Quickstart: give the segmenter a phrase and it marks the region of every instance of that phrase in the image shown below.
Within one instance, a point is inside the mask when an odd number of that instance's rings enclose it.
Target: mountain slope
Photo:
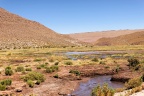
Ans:
[[[106,37],[106,38],[115,37],[122,35],[130,34],[136,32],[141,31],[143,30],[112,30],[108,31],[96,32],[89,32],[81,33],[69,34],[69,36],[73,38],[84,42],[95,43],[98,39]]]
[[[0,9],[0,47],[3,48],[15,48],[28,47],[32,47],[49,46],[61,46],[74,45],[78,44],[79,46],[79,42],[67,36],[60,34],[59,34],[48,28],[39,23],[34,21],[28,20],[17,15],[11,13],[1,8]]]
[[[144,45],[144,31],[140,31],[142,32],[137,32],[125,35],[117,36],[119,37],[107,38],[102,38],[98,40],[97,40],[95,44],[98,45]]]

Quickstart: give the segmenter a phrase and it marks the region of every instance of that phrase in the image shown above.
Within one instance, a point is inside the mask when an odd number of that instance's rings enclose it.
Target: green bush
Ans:
[[[5,68],[5,75],[11,76],[13,73],[13,72],[10,66],[9,66]]]
[[[46,73],[51,73],[55,71],[53,70],[49,67],[46,68]]]
[[[127,61],[129,62],[128,66],[133,67],[134,67],[138,65],[140,63],[138,59],[134,58],[129,58]]]
[[[98,62],[98,59],[96,57],[91,60],[94,62]]]
[[[142,83],[142,79],[140,78],[135,78],[131,79],[127,82],[125,84],[126,89],[130,89],[140,86]]]
[[[46,69],[46,73],[52,73],[53,72],[58,71],[59,67],[55,65],[50,66],[52,67],[47,67]]]
[[[37,58],[33,60],[35,61],[33,62],[38,62],[43,60],[41,58]]]
[[[0,91],[5,91],[6,89],[6,85],[4,85],[0,84]]]
[[[103,64],[104,66],[105,62],[104,61],[100,61],[99,64]]]
[[[70,61],[66,61],[65,64],[68,65],[72,65],[74,64]]]
[[[38,85],[42,82],[39,80],[37,80],[36,83]]]
[[[6,80],[1,80],[0,83],[2,85],[11,85],[12,84],[12,80],[10,79],[4,79]]]
[[[35,81],[36,80],[40,80],[42,82],[46,81],[45,80],[45,79],[44,75],[38,72],[31,72],[22,77],[23,80],[27,82],[29,80]]]
[[[69,73],[72,73],[76,75],[76,76],[80,76],[81,73],[77,70],[70,70]]]
[[[45,68],[47,66],[45,64],[41,64],[40,66],[41,68]]]
[[[58,71],[59,67],[56,65],[51,65],[53,66],[49,67],[55,71]]]
[[[115,90],[111,88],[109,88],[107,84],[103,84],[103,86],[101,88],[99,85],[94,88],[91,93],[91,96],[114,96]]]
[[[37,66],[37,69],[41,69],[41,66]]]
[[[32,71],[32,69],[30,68],[26,68],[25,71]]]
[[[55,65],[58,65],[59,63],[60,62],[55,62]]]
[[[48,65],[50,63],[46,62],[45,61],[45,65]]]
[[[24,71],[24,67],[22,66],[18,66],[15,71],[17,72],[21,72]]]
[[[33,88],[34,86],[34,82],[32,80],[28,80],[27,83],[29,86],[29,87]]]
[[[144,65],[143,64],[139,64],[135,66],[134,69],[134,70],[139,71],[137,70],[142,71],[144,70]]]
[[[52,77],[56,78],[59,78],[58,74],[56,74]]]

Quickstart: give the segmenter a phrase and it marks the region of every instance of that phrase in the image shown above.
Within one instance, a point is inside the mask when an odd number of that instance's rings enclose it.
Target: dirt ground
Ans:
[[[12,78],[13,82],[11,86],[8,87],[7,91],[0,91],[0,94],[8,94],[12,93],[16,95],[17,96],[21,95],[24,96],[29,96],[33,94],[35,96],[67,96],[67,95],[72,93],[78,86],[80,82],[84,82],[88,80],[92,77],[96,75],[113,75],[113,80],[120,81],[122,79],[126,81],[131,78],[133,78],[137,76],[139,76],[139,74],[135,72],[129,70],[128,66],[125,65],[127,64],[121,64],[120,69],[120,70],[118,73],[113,70],[113,66],[110,67],[112,68],[107,68],[103,67],[106,65],[93,65],[75,66],[60,66],[58,71],[53,73],[42,73],[44,74],[46,78],[45,82],[44,82],[39,85],[35,85],[34,88],[27,87],[29,86],[19,78],[22,76],[22,73],[18,73],[18,72],[8,78]],[[77,70],[81,72],[81,76],[77,76],[68,72],[71,70]],[[56,78],[52,77],[56,74],[60,75],[59,76],[59,78]],[[7,76],[3,76],[1,75],[0,79],[5,78],[7,78]],[[131,75],[132,74],[134,75]],[[126,78],[128,79],[125,79]]]

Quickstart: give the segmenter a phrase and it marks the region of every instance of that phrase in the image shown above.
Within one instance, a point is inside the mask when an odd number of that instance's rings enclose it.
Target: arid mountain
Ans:
[[[140,31],[142,32],[137,32],[125,35],[117,36],[119,37],[107,38],[102,38],[98,40],[97,40],[95,44],[98,45],[144,45],[144,31]]]
[[[144,31],[144,29],[142,30],[143,29],[139,30],[112,30],[108,31],[96,32],[91,32],[81,33],[69,34],[69,36],[73,38],[84,42],[95,43],[98,39],[103,38],[107,38],[116,37],[122,35],[130,34],[135,32]]]
[[[65,35],[59,34],[50,29],[39,23],[34,21],[28,20],[17,15],[11,13],[1,8],[0,9],[0,48],[15,48],[28,47],[32,47],[49,46],[60,46],[75,45],[79,45],[79,42]]]

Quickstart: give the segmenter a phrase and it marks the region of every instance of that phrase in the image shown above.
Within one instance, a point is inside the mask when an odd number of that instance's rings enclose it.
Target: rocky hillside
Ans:
[[[39,23],[34,21],[28,20],[17,15],[11,13],[1,8],[0,9],[0,48],[14,48],[29,47],[33,47],[50,46],[66,46],[77,45],[81,44],[77,41],[67,36],[60,34],[57,33],[50,29]]]
[[[95,45],[100,45],[104,46],[105,45],[144,45],[144,31],[139,31],[141,32],[130,33],[132,34],[123,35],[111,38],[102,38],[96,41]]]
[[[142,30],[112,30],[108,31],[94,32],[89,32],[81,33],[69,34],[69,36],[75,39],[85,42],[91,43],[95,43],[98,39],[103,38],[107,38],[116,37],[122,35],[130,34],[135,32],[144,31],[144,30],[140,29]]]

